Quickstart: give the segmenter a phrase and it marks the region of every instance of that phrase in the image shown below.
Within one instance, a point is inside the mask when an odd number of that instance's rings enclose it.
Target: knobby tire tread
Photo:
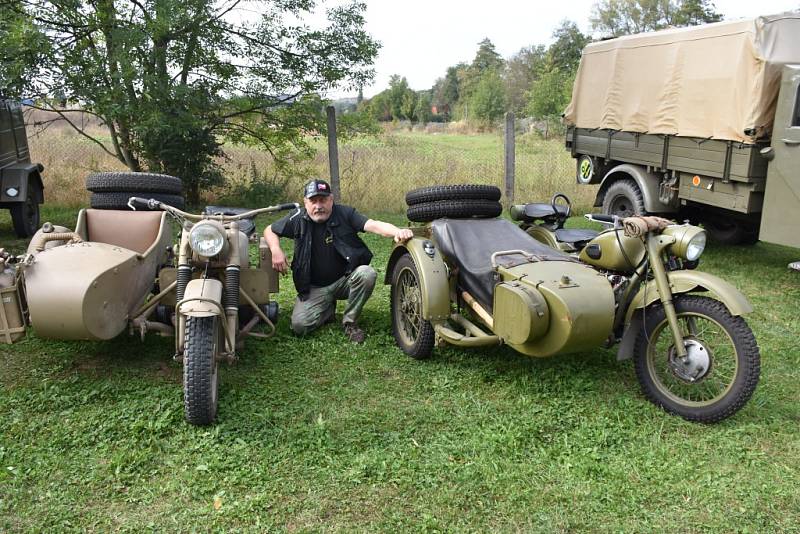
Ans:
[[[214,399],[212,379],[216,363],[214,354],[215,324],[215,317],[188,317],[186,321],[184,348],[184,361],[183,370],[185,419],[193,425],[208,425],[214,422],[217,409]]]
[[[482,200],[499,201],[501,197],[501,190],[495,186],[478,184],[456,184],[454,185],[443,185],[429,186],[409,191],[406,195],[405,199],[408,206],[444,200]]]
[[[86,189],[95,193],[126,191],[161,193],[179,195],[183,193],[183,187],[180,179],[170,175],[151,173],[119,172],[101,172],[90,174],[86,180]]]
[[[129,210],[128,201],[130,197],[134,196],[147,199],[151,198],[179,209],[183,209],[185,204],[183,197],[178,195],[149,192],[123,191],[114,192],[92,193],[90,201],[91,207],[95,209],[122,210]],[[137,207],[138,211],[146,208]]]
[[[444,200],[419,204],[408,207],[407,212],[407,217],[410,221],[419,222],[429,222],[441,218],[493,218],[499,216],[502,212],[502,206],[499,202],[482,199],[476,200]]]

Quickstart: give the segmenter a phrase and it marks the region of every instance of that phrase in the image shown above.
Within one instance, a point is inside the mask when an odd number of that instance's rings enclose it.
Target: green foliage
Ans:
[[[430,92],[426,91],[419,91],[416,106],[414,112],[415,117],[418,122],[424,124],[430,121],[432,117],[431,110],[431,105],[432,107]]]
[[[533,84],[529,93],[529,102],[527,108],[528,113],[535,118],[550,118],[559,117],[569,103],[571,96],[574,75],[566,74],[554,67],[541,75]]]
[[[590,38],[582,33],[574,22],[565,19],[554,31],[552,35],[555,40],[548,49],[548,58],[551,65],[563,72],[573,74],[577,71],[580,61],[583,48],[590,42]]]
[[[91,138],[132,170],[147,169],[178,173],[187,185],[190,201],[195,201],[201,188],[220,179],[217,162],[225,139],[260,145],[287,164],[308,151],[304,136],[306,131],[319,131],[325,127],[317,94],[344,83],[358,88],[374,75],[370,67],[379,46],[363,29],[365,4],[356,1],[327,10],[327,26],[316,30],[295,21],[315,8],[315,0],[275,0],[259,4],[258,15],[245,22],[237,4],[217,3],[210,0],[161,0],[154,2],[87,2],[72,0],[6,1],[1,21],[18,30],[0,33],[0,50],[17,50],[28,40],[28,50],[2,71],[15,95],[54,95],[59,90],[71,102],[80,102],[80,110],[53,109],[68,121],[73,110],[97,115],[108,127],[108,138]]]
[[[470,99],[470,108],[471,116],[481,123],[488,125],[502,117],[506,107],[505,87],[499,75],[496,71],[489,71],[481,77]]]
[[[716,12],[713,3],[709,0],[599,0],[594,5],[591,18],[592,27],[596,31],[601,32],[611,37],[656,30],[671,27],[678,27],[696,25],[722,20],[722,14]]]
[[[504,78],[508,109],[518,114],[523,113],[528,101],[527,94],[531,86],[542,70],[546,57],[546,49],[543,44],[522,49],[507,61]]]

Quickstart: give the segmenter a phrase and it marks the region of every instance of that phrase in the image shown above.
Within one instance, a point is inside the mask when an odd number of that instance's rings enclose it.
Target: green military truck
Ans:
[[[584,49],[570,104],[563,115],[567,124],[566,146],[576,160],[578,184],[599,184],[595,204],[608,214],[656,213],[702,223],[715,240],[729,244],[758,240],[800,248],[800,11],[778,15],[628,36],[590,44]]]
[[[19,237],[31,237],[39,228],[39,206],[44,200],[41,174],[44,166],[31,162],[21,105],[17,102],[0,96],[0,208],[9,208],[15,233]]]

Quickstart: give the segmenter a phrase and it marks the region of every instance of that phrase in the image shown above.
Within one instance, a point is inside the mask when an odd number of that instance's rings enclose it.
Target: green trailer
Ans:
[[[44,202],[44,189],[41,176],[44,167],[40,164],[31,162],[21,103],[0,97],[0,208],[6,208],[10,210],[15,233],[21,238],[33,236],[39,227],[39,205]]]

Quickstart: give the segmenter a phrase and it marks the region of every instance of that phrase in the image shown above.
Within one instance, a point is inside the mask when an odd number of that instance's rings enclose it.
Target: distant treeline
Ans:
[[[502,58],[488,38],[481,41],[471,63],[462,62],[449,67],[430,89],[415,91],[409,87],[406,78],[398,74],[392,76],[387,89],[367,100],[359,98],[355,109],[378,121],[405,120],[420,122],[461,120],[488,126],[496,122],[507,111],[538,119],[549,119],[560,116],[569,101],[582,50],[593,38],[582,33],[574,21],[565,20],[552,32],[553,42],[548,46],[540,44],[523,48],[507,60]],[[713,3],[708,0],[599,0],[593,7],[591,26],[594,35],[602,35],[603,39],[658,29],[702,24],[722,20],[722,14],[716,12]]]

